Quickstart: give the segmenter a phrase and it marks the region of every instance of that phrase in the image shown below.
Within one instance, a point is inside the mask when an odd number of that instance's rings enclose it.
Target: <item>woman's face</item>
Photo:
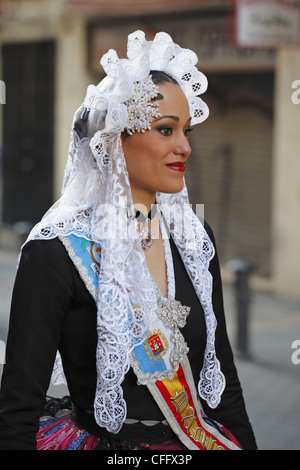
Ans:
[[[127,166],[133,199],[134,202],[142,202],[147,196],[153,198],[156,192],[175,193],[182,190],[186,161],[191,151],[188,139],[188,135],[190,131],[190,115],[188,102],[183,92],[179,86],[170,83],[158,84],[159,92],[164,96],[159,102],[160,117],[153,120],[151,124],[151,129],[141,133],[136,132],[132,135],[123,137],[122,144]]]

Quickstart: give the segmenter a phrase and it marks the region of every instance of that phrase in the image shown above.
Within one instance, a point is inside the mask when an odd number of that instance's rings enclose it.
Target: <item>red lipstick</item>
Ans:
[[[184,172],[185,170],[185,162],[174,162],[167,164],[168,167],[173,170],[178,171]]]

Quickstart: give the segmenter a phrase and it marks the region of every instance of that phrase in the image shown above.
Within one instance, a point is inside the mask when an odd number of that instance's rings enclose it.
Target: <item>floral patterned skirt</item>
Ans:
[[[43,417],[40,421],[40,428],[37,434],[37,450],[92,450],[99,445],[100,438],[92,435],[76,426],[72,420],[70,414],[65,414],[67,415],[58,418],[54,417]]]
[[[155,437],[155,430],[148,431],[152,436],[149,443],[145,437],[145,442],[137,443],[132,443],[132,439],[121,438],[116,435],[112,435],[108,433],[102,437],[96,436],[81,428],[73,421],[71,414],[71,403],[68,396],[61,399],[51,399],[47,404],[45,410],[45,415],[40,420],[39,430],[36,436],[37,442],[37,450],[187,450],[170,432],[166,432],[166,440],[163,442],[153,443],[153,433]],[[141,435],[135,430],[132,435]],[[129,425],[133,431],[135,425]],[[140,424],[144,429],[144,425]]]

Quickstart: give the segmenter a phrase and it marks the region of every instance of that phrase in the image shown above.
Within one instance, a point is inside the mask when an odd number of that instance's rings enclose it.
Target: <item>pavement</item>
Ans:
[[[241,353],[237,348],[237,311],[234,286],[230,280],[224,275],[224,301],[227,320],[228,333],[234,352],[236,365],[243,390],[248,414],[253,427],[259,450],[300,450],[300,301],[276,297],[262,282],[256,280],[251,289],[251,296],[248,335],[249,341],[247,354]],[[0,341],[5,343],[6,338],[12,290],[15,276],[18,253],[18,248],[15,243],[3,243],[0,238]],[[51,389],[52,395],[61,396],[67,391],[63,387]],[[293,348],[293,342],[298,342],[297,348]],[[0,363],[0,378],[2,374],[2,367]]]
[[[252,291],[249,325],[249,349],[247,358],[236,349],[237,339],[235,296],[234,288],[225,284],[224,289],[224,299],[228,331],[235,356],[236,365],[243,390],[248,414],[253,427],[259,450],[300,450],[300,302],[276,297],[271,292]],[[298,341],[297,349],[292,348],[294,341]]]

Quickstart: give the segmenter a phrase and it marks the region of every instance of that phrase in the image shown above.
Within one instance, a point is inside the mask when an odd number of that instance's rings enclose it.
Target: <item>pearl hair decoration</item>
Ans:
[[[127,133],[131,135],[135,132],[144,132],[151,129],[151,124],[152,120],[161,116],[158,110],[158,106],[159,104],[158,99],[162,99],[162,94],[160,96],[158,86],[153,82],[151,74],[147,76],[147,77],[134,84],[134,92],[132,97],[127,101],[125,103],[128,113],[128,119],[126,129]]]

